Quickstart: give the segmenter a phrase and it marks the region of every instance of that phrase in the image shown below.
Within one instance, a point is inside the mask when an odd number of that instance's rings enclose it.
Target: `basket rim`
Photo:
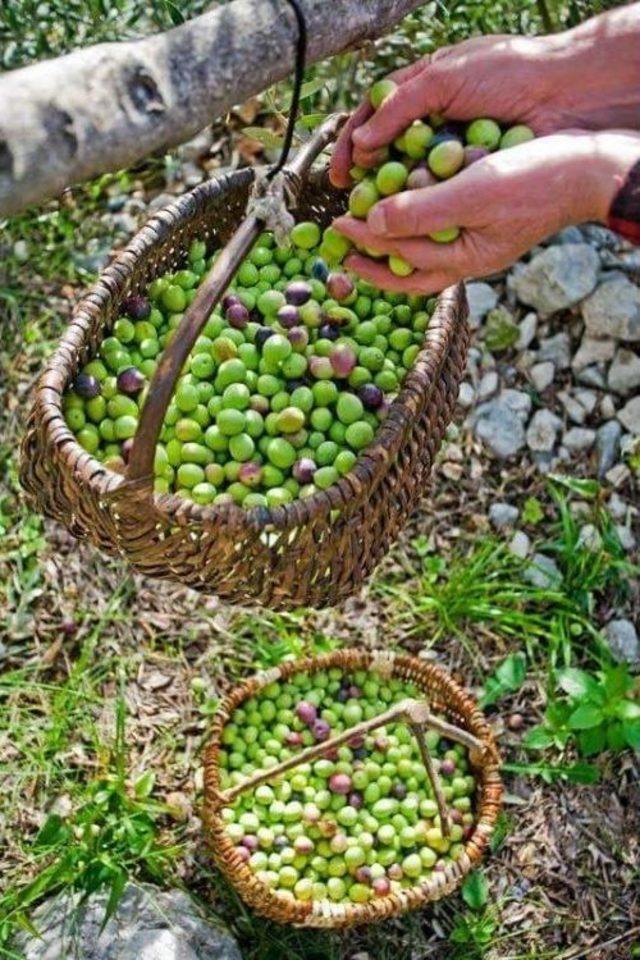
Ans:
[[[258,672],[233,688],[224,698],[215,714],[204,753],[204,795],[202,815],[206,839],[220,868],[239,894],[256,910],[271,919],[303,926],[339,927],[382,919],[428,903],[453,891],[480,859],[487,846],[501,808],[503,788],[499,772],[500,760],[494,735],[484,715],[475,701],[441,665],[399,652],[343,648],[329,653],[284,662],[277,667]],[[405,890],[360,904],[333,904],[329,901],[283,901],[235,855],[233,842],[227,836],[218,801],[219,773],[218,757],[221,747],[221,735],[235,708],[270,683],[303,672],[312,672],[332,667],[378,671],[390,677],[402,670],[414,671],[411,678],[424,692],[437,683],[464,705],[458,709],[465,727],[473,727],[473,733],[486,744],[482,765],[474,769],[481,788],[473,834],[465,843],[463,855],[440,874],[433,874],[425,881]],[[447,714],[447,704],[441,710]]]
[[[168,215],[176,218],[170,227],[174,230],[222,192],[250,184],[261,167],[250,167],[224,173],[201,184],[159,209],[130,240],[128,244],[100,274],[96,281],[74,307],[71,319],[41,375],[35,388],[33,406],[42,416],[46,438],[57,446],[59,455],[76,480],[94,487],[98,495],[106,499],[123,501],[143,496],[161,516],[181,522],[196,520],[204,524],[220,522],[249,529],[284,529],[302,524],[312,517],[344,509],[368,496],[384,475],[378,468],[385,462],[389,463],[400,447],[404,433],[414,418],[424,391],[433,389],[454,337],[454,326],[444,322],[450,312],[466,298],[463,282],[443,290],[439,295],[419,352],[372,443],[359,453],[353,468],[327,489],[280,506],[244,508],[234,503],[203,505],[178,497],[175,493],[159,493],[142,485],[129,484],[124,476],[107,470],[103,464],[82,448],[66,422],[62,404],[65,391],[71,382],[76,353],[86,346],[93,317],[106,311],[124,294],[135,264],[152,252],[160,238],[156,231],[165,231]],[[326,167],[311,172],[308,180],[319,186],[328,173]]]

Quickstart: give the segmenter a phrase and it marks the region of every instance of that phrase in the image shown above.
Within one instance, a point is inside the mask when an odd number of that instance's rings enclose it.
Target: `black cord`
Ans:
[[[298,30],[296,45],[295,68],[294,84],[289,113],[288,122],[280,157],[274,167],[266,174],[269,181],[284,168],[293,142],[295,124],[297,120],[302,85],[304,78],[307,44],[307,31],[305,18],[298,0],[286,0],[293,10],[296,18]]]

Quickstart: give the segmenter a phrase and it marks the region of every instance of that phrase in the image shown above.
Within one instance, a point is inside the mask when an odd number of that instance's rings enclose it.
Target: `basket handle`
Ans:
[[[310,747],[274,767],[258,771],[224,792],[219,792],[216,799],[219,806],[227,806],[239,795],[249,789],[278,776],[293,768],[317,758],[357,736],[364,735],[388,723],[403,721],[410,727],[417,741],[422,760],[433,789],[439,813],[443,835],[448,836],[450,832],[450,821],[440,779],[424,736],[424,727],[429,727],[442,735],[465,745],[480,759],[486,750],[483,742],[467,731],[433,715],[425,701],[406,699],[377,716],[353,726],[334,737]]]
[[[165,415],[181,370],[210,314],[219,301],[241,262],[264,227],[263,219],[250,212],[225,246],[201,284],[194,299],[185,312],[151,379],[147,399],[143,406],[130,452],[125,482],[138,484],[152,480],[155,451]],[[332,114],[321,124],[310,139],[302,146],[284,172],[289,175],[296,200],[303,178],[320,152],[333,140],[346,118],[346,114]]]

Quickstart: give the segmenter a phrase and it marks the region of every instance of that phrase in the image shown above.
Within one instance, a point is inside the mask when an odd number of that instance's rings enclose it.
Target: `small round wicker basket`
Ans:
[[[243,899],[260,914],[278,922],[306,927],[339,928],[384,919],[424,905],[451,893],[473,867],[477,865],[486,849],[501,807],[502,785],[499,773],[499,759],[494,737],[482,713],[471,698],[441,667],[409,656],[345,649],[326,655],[287,662],[276,668],[255,675],[236,688],[225,698],[216,715],[204,759],[204,795],[203,818],[207,840],[220,869]],[[286,679],[299,672],[310,673],[332,667],[348,670],[366,670],[411,681],[423,691],[427,707],[443,715],[479,744],[468,752],[477,786],[474,833],[466,842],[464,853],[441,872],[433,872],[428,880],[417,883],[414,887],[360,904],[345,904],[326,901],[305,901],[286,899],[275,893],[255,875],[237,853],[226,831],[220,812],[228,800],[220,790],[219,757],[223,730],[234,710],[263,687],[280,679]]]
[[[466,300],[462,284],[442,293],[419,356],[371,447],[359,458],[353,470],[330,489],[281,507],[244,509],[231,504],[204,507],[170,494],[154,494],[151,481],[133,483],[109,471],[78,444],[64,421],[62,395],[111,329],[124,298],[142,291],[155,276],[182,265],[193,239],[206,239],[210,246],[226,244],[243,215],[254,179],[254,170],[244,169],[204,183],[152,217],[78,305],[71,322],[37,385],[22,450],[21,481],[37,509],[106,551],[126,557],[137,570],[150,576],[170,579],[235,603],[261,603],[273,608],[333,605],[352,593],[378,564],[423,493],[431,465],[452,414],[465,365],[468,337]],[[325,170],[307,178],[297,203],[297,216],[326,225],[345,208],[345,195],[330,186]]]

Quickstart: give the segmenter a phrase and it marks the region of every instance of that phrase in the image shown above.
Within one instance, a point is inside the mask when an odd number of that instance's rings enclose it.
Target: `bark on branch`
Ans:
[[[132,164],[152,152],[183,142],[230,108],[287,76],[293,68],[296,30],[293,14],[281,0],[234,0],[165,33],[138,41],[101,44],[4,74],[0,79],[0,215],[10,215],[30,204],[54,196],[71,183]],[[308,62],[320,60],[379,36],[420,4],[421,0],[302,0],[309,33]]]

